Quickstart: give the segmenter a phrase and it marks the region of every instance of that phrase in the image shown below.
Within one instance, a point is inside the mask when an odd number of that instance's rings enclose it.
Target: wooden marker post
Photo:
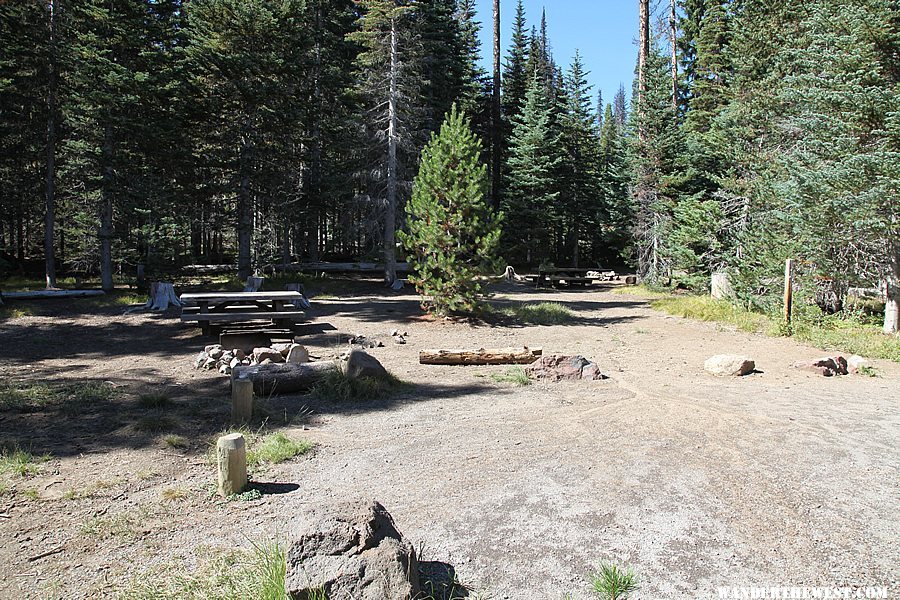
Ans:
[[[241,493],[247,485],[246,447],[243,435],[239,433],[234,433],[217,438],[218,494],[223,497]]]
[[[254,388],[253,382],[249,379],[245,378],[241,379],[235,377],[232,381],[232,422],[236,425],[245,424],[249,423],[252,417]]]
[[[785,264],[784,285],[784,315],[785,323],[789,325],[791,323],[792,303],[792,279],[794,260],[792,259],[787,259]]]

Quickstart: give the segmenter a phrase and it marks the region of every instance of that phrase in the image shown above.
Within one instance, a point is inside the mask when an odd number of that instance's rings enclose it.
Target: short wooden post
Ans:
[[[233,433],[217,438],[218,495],[226,497],[243,492],[247,484],[246,445],[243,435],[239,433]]]
[[[234,378],[232,381],[232,422],[237,425],[249,423],[252,417],[253,407],[253,382],[249,379],[245,379]]]
[[[784,319],[786,324],[791,324],[792,304],[792,279],[794,260],[792,259],[787,259],[785,264],[784,281]]]

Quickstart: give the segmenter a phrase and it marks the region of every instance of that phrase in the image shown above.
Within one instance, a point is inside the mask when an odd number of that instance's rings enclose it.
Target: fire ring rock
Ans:
[[[397,529],[391,516],[381,504],[373,500],[354,502],[344,502],[324,507],[317,507],[301,515],[293,522],[289,531],[290,543],[287,553],[286,592],[296,600],[305,599],[315,590],[324,589],[328,598],[339,600],[412,600],[420,594],[418,563],[414,548]]]
[[[569,380],[597,380],[606,379],[606,376],[601,373],[598,365],[582,356],[547,355],[541,357],[524,368],[528,378],[554,381]]]

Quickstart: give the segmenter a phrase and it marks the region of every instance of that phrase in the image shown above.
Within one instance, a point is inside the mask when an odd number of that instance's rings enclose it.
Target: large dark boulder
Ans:
[[[413,547],[397,529],[391,516],[381,504],[373,500],[356,502],[346,502],[315,508],[300,516],[291,524],[287,561],[286,590],[294,600],[306,600],[313,591],[323,589],[331,600],[413,600],[420,592],[417,558]]]
[[[532,379],[556,381],[565,380],[596,380],[607,379],[601,372],[597,364],[581,356],[572,356],[550,355],[542,357],[525,367],[526,374]]]

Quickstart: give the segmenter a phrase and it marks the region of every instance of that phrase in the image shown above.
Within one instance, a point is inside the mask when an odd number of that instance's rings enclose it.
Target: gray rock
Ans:
[[[289,528],[289,546],[287,552],[286,592],[293,598],[306,598],[314,590],[324,588],[329,598],[361,600],[411,600],[420,594],[417,559],[414,548],[397,529],[391,516],[380,503],[371,501],[347,502],[312,509],[296,518]]]
[[[239,348],[235,348],[232,352],[236,358],[243,360],[247,356],[244,350]]]
[[[394,338],[395,343],[401,345],[406,344],[406,340],[404,336],[400,335],[399,335],[395,337]]]
[[[241,359],[235,357],[230,361],[229,366],[233,369],[242,364],[242,363]]]
[[[208,354],[209,354],[214,350],[218,349],[222,349],[222,346],[219,344],[211,344],[213,345],[209,345],[205,346],[204,351]]]
[[[310,362],[309,353],[307,349],[303,346],[298,344],[291,344],[286,357],[286,362],[290,364],[297,364]]]
[[[704,369],[710,373],[719,376],[743,376],[755,371],[755,361],[745,356],[735,355],[715,355],[706,360],[704,364]]]
[[[220,347],[212,349],[209,353],[208,353],[210,357],[217,360],[221,358],[223,356],[224,352],[221,347]]]
[[[204,351],[201,351],[198,355],[194,362],[195,369],[200,369],[205,363],[209,358],[208,354]]]
[[[865,369],[872,368],[872,363],[863,357],[856,355],[851,355],[847,360],[847,368],[849,373],[854,374],[859,374],[861,370]]]
[[[218,371],[222,374],[226,374],[227,375],[231,373],[232,369],[229,365],[225,364],[223,364],[219,367]]]
[[[262,364],[265,360],[269,360],[269,362],[279,363],[284,362],[284,358],[281,352],[272,348],[265,347],[263,348],[255,348],[253,351],[253,357],[257,363]]]
[[[211,358],[207,358],[202,367],[203,369],[210,370],[215,369],[217,366],[217,362],[216,360]]]
[[[378,379],[384,379],[388,378],[388,374],[386,370],[377,359],[362,351],[358,350],[351,350],[341,361],[341,369],[344,374],[350,377],[366,377]]]
[[[835,356],[833,357],[825,357],[812,361],[802,361],[794,363],[794,367],[803,370],[809,371],[827,377],[838,375],[848,375],[848,361],[842,356]]]
[[[542,357],[525,367],[526,374],[533,379],[554,381],[569,380],[601,380],[607,377],[601,373],[598,365],[582,356],[549,355]]]
[[[291,343],[286,343],[281,342],[277,343],[273,343],[271,346],[272,349],[277,351],[281,353],[283,357],[287,356],[290,349],[293,344]]]

